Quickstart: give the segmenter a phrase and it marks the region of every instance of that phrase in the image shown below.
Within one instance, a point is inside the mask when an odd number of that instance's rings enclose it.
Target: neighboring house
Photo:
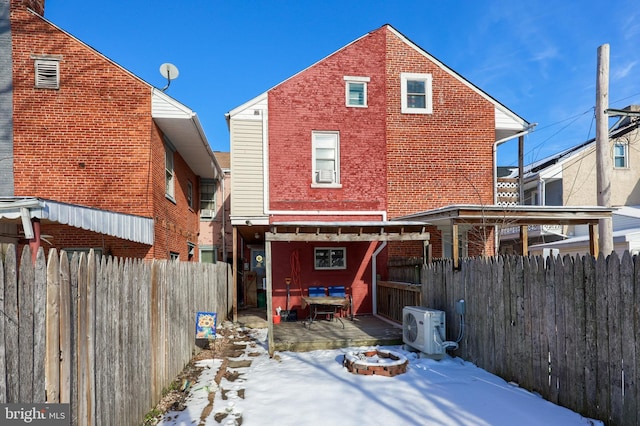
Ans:
[[[200,179],[219,179],[219,168],[195,112],[144,81],[44,18],[44,1],[0,0],[0,61],[3,71],[0,82],[0,130],[0,243],[30,244],[34,253],[39,247],[81,251],[95,250],[99,253],[123,257],[198,260],[199,205]]]
[[[215,263],[219,261],[228,262],[232,257],[232,228],[229,215],[231,186],[230,153],[217,151],[213,153],[220,168],[219,174],[223,177],[219,179],[201,179],[200,204],[200,234],[198,238],[201,262]]]
[[[383,25],[228,113],[230,135],[232,180],[231,217],[234,233],[234,253],[243,269],[245,300],[251,306],[264,277],[271,302],[267,306],[301,310],[301,298],[310,286],[344,285],[352,297],[355,314],[375,312],[375,278],[387,279],[387,258],[406,256],[423,256],[428,247],[435,258],[452,251],[445,231],[432,227],[417,231],[413,222],[392,229],[395,218],[452,204],[495,204],[495,144],[527,132],[528,123],[390,26]],[[493,253],[494,240],[491,228],[488,237],[464,245],[465,254]],[[415,238],[400,243],[404,232],[411,228]]]
[[[531,164],[524,168],[524,204],[544,206],[578,206],[597,205],[596,142],[594,138],[557,154]],[[629,206],[640,205],[640,153],[636,148],[640,142],[640,117],[631,115],[621,117],[609,130],[610,147],[608,151],[612,168],[610,172],[611,188],[611,206]],[[559,225],[532,226],[529,230],[529,245],[557,241],[577,235],[572,227]],[[509,252],[518,244],[512,244],[517,238],[518,229],[510,229],[508,224],[501,234],[501,252]],[[640,105],[627,106],[623,111],[636,112],[640,111]],[[517,168],[507,178],[517,179]]]
[[[614,251],[621,257],[625,251],[629,251],[631,255],[636,255],[640,254],[640,208],[626,206],[620,208],[613,212],[612,218],[613,242]],[[533,245],[528,248],[531,255],[575,255],[577,254],[582,255],[589,253],[589,240],[588,229],[584,226],[576,226],[572,229],[571,236],[565,239],[553,242]]]

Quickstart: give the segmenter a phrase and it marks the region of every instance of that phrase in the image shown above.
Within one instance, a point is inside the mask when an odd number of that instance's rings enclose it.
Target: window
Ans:
[[[192,261],[195,254],[195,244],[191,242],[187,242],[187,248],[188,260],[191,261]]]
[[[166,188],[166,196],[175,202],[174,195],[175,180],[174,167],[174,150],[167,144],[165,144],[165,166]]]
[[[371,79],[368,77],[363,77],[345,76],[344,79],[346,82],[346,106],[353,107],[367,107],[367,84]]]
[[[209,219],[211,220],[215,218],[216,207],[215,200],[216,183],[215,180],[202,179],[200,183],[200,215],[201,219]]]
[[[339,186],[339,132],[312,132],[313,155],[313,167],[312,174],[313,172],[312,182],[321,186]]]
[[[193,185],[191,181],[187,181],[187,201],[189,208],[193,209]]]
[[[628,168],[628,145],[625,143],[614,143],[614,168]]]
[[[216,263],[217,261],[217,247],[213,246],[200,246],[200,254],[199,259],[201,263]]]
[[[59,89],[59,60],[43,59],[35,59],[35,88],[54,89]]]
[[[346,248],[342,247],[338,248],[314,248],[315,269],[319,270],[338,269],[346,269]]]
[[[431,74],[401,73],[401,113],[428,114],[432,114],[432,78]]]
[[[170,252],[169,255],[170,260],[173,261],[178,261],[179,259],[179,253],[175,252]]]

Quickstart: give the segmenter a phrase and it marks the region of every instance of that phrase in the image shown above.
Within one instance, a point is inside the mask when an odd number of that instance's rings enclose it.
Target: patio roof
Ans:
[[[265,241],[327,241],[331,242],[358,241],[386,241],[429,240],[429,234],[426,230],[427,223],[416,221],[347,221],[335,222],[313,221],[301,221],[297,222],[277,222],[270,225],[270,229],[265,235]]]
[[[602,219],[610,219],[615,208],[596,206],[533,206],[517,205],[513,206],[493,205],[452,205],[437,209],[425,211],[401,217],[397,220],[411,220],[424,221],[439,227],[450,226],[452,230],[452,239],[453,259],[455,267],[459,264],[458,241],[458,226],[519,226],[522,246],[522,253],[528,253],[528,225],[544,225],[549,224],[572,225],[589,225],[590,252],[596,257],[599,252],[597,230],[598,223]]]
[[[429,241],[430,235],[426,230],[427,223],[416,221],[339,221],[335,222],[319,221],[295,221],[291,222],[276,222],[269,225],[269,231],[265,233],[266,273],[267,316],[270,354],[274,349],[272,292],[271,263],[271,242],[290,242],[297,241],[312,242],[356,242],[379,241],[383,242],[416,240],[421,241]],[[234,307],[234,313],[238,309]]]

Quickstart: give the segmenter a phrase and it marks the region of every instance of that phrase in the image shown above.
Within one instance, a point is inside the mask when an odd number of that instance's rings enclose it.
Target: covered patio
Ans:
[[[272,271],[272,242],[346,243],[361,242],[380,242],[376,252],[382,249],[390,241],[429,241],[429,234],[426,230],[427,223],[412,221],[392,221],[314,222],[300,222],[273,223],[265,234],[267,327],[270,354],[277,350],[311,350],[320,346],[324,348],[385,344],[399,344],[402,339],[402,331],[398,326],[371,315],[357,315],[354,320],[344,319],[344,330],[339,322],[317,321],[310,327],[303,327],[304,322],[281,323],[274,326],[273,321],[274,312],[273,297],[274,289]],[[374,306],[376,306],[376,280],[372,279],[370,291]],[[375,266],[371,275],[375,277]]]

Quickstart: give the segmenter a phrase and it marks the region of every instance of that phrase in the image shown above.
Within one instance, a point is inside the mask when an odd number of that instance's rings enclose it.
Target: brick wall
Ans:
[[[461,82],[400,40],[391,32],[387,30],[387,78],[388,110],[387,114],[388,210],[390,218],[453,204],[493,204],[493,158],[492,145],[495,137],[494,106]],[[401,72],[426,73],[432,74],[433,102],[433,114],[401,114],[401,100],[400,77]]]
[[[385,173],[386,168],[385,147],[385,123],[384,34],[373,33],[357,41],[269,91],[269,118],[270,208],[276,210],[386,210]],[[342,189],[312,188],[312,134],[313,130],[340,131],[340,178]],[[361,76],[370,78],[368,85],[368,108],[345,107],[345,76]]]
[[[151,117],[151,87],[90,48],[19,6],[21,2],[13,1],[11,16],[13,43],[14,161],[15,195],[39,197],[112,211],[154,218],[156,225],[155,245],[145,257],[166,258],[170,250],[180,253],[181,259],[187,260],[187,241],[197,243],[198,216],[186,208],[186,178],[193,183],[195,204],[198,200],[198,181],[179,155],[175,155],[176,187],[175,204],[165,198],[165,158],[162,137]],[[60,90],[34,88],[34,55],[54,55],[60,59]],[[76,231],[69,228],[69,236]]]
[[[399,39],[391,31],[386,31],[387,39],[387,164],[388,215],[390,219],[401,216],[454,204],[493,204],[493,143],[495,136],[494,106],[471,89]],[[415,73],[427,73],[432,75],[433,114],[401,114],[401,81],[400,76],[402,72]],[[390,256],[422,256],[422,244],[403,244],[391,243],[389,247]],[[442,240],[440,232],[430,228],[434,257],[442,257]],[[469,242],[469,255],[493,249],[493,241],[491,237],[479,247],[476,240]]]

